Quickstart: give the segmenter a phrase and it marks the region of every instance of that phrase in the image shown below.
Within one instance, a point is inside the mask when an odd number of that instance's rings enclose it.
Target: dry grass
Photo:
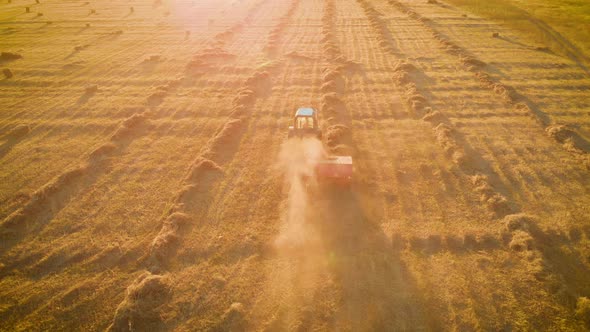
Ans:
[[[481,1],[448,0],[453,4],[482,16],[488,17],[520,32],[540,44],[558,54],[566,56],[573,56],[575,60],[584,61],[588,66],[588,52],[590,52],[589,35],[585,29],[578,29],[575,27],[587,24],[587,15],[590,10],[590,6],[585,1],[568,1],[562,0],[554,1],[542,0],[527,2],[519,2],[508,0],[502,0],[493,2]]]
[[[176,330],[427,331],[584,331],[589,290],[588,172],[579,161],[587,156],[586,79],[579,66],[555,53],[536,52],[530,41],[491,21],[464,14],[444,1],[274,1],[270,0],[125,2],[77,1],[28,5],[14,1],[0,10],[2,49],[22,53],[23,59],[1,59],[15,74],[16,79],[0,80],[0,170],[0,330],[30,331]],[[314,159],[329,153],[354,156],[354,182],[348,189],[315,180]],[[318,108],[323,141],[287,140],[287,128],[297,107]],[[55,23],[48,27],[36,12],[42,12]]]
[[[581,297],[577,299],[576,309],[575,313],[577,318],[581,320],[585,323],[586,327],[590,328],[590,300],[586,297]]]

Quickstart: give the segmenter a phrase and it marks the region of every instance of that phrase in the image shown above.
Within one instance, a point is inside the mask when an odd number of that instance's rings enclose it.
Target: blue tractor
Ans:
[[[293,125],[289,126],[288,137],[301,137],[299,138],[308,137],[316,137],[321,140],[322,138],[322,134],[317,117],[317,112],[314,108],[304,107],[297,110],[293,121]]]

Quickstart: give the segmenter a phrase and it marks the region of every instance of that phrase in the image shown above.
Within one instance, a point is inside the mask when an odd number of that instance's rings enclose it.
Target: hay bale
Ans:
[[[247,107],[246,109],[246,107],[242,105],[239,105],[234,107],[230,115],[231,118],[238,118],[246,114]]]
[[[512,213],[512,208],[510,204],[506,198],[502,195],[496,192],[493,187],[489,184],[487,176],[482,174],[478,174],[471,177],[471,181],[475,187],[475,191],[480,194],[480,199],[495,215],[499,217],[503,217],[508,214]]]
[[[23,58],[21,54],[9,52],[1,52],[0,55],[0,61],[10,61],[17,60]]]
[[[501,35],[497,32],[493,32],[492,35],[493,38],[499,38],[500,36]]]
[[[441,123],[433,129],[438,143],[440,144],[447,153],[451,153],[457,148],[457,144],[453,136],[453,129],[448,125],[444,123]]]
[[[437,111],[432,111],[434,112],[428,112],[421,120],[426,121],[432,123],[433,125],[437,125],[441,123],[445,123],[446,122],[446,118],[441,112]]]
[[[245,107],[254,104],[256,100],[256,95],[253,90],[247,89],[240,89],[238,93],[234,98],[233,103],[234,107],[243,106]]]
[[[342,76],[341,71],[337,69],[333,68],[329,68],[325,69],[322,76],[322,80],[325,82],[330,81],[338,81],[343,79]]]
[[[576,306],[575,313],[576,318],[580,319],[586,326],[586,327],[590,329],[590,299],[586,297],[579,297],[577,300]]]
[[[516,214],[512,214],[505,216],[502,222],[504,226],[506,231],[513,232],[518,230],[528,232],[531,226],[536,223],[536,219],[533,217],[524,213],[520,213]]]
[[[159,311],[160,307],[167,302],[171,295],[171,291],[168,278],[160,275],[154,275],[146,271],[134,281],[127,289],[125,298],[120,304],[117,309],[112,323],[107,329],[107,331],[140,331],[157,330],[161,322]]]
[[[39,12],[38,14],[37,12],[37,16],[40,17],[44,16],[44,14]]]
[[[400,60],[395,66],[393,71],[402,72],[410,73],[417,70],[417,69],[414,65],[403,60]]]
[[[503,195],[496,193],[485,200],[486,203],[489,209],[493,212],[499,217],[502,217],[513,212],[513,211],[507,199]]]
[[[333,80],[331,80],[326,82],[320,87],[320,91],[324,93],[328,93],[333,92],[337,90],[337,86],[335,81]]]
[[[559,125],[553,125],[546,127],[546,131],[549,136],[555,140],[560,143],[565,143],[567,140],[572,138],[576,136],[576,133],[566,125],[561,125],[557,124]]]
[[[130,134],[140,125],[144,123],[147,118],[143,113],[135,114],[128,118],[124,120],[116,131],[111,137],[111,141],[116,141],[124,138]]]
[[[102,145],[90,153],[89,158],[92,160],[96,160],[101,158],[113,152],[117,147],[116,145],[110,142],[109,142]]]
[[[54,194],[58,191],[67,186],[73,181],[86,173],[88,169],[88,165],[81,165],[71,169],[64,172],[52,181],[33,193],[32,198],[33,201],[41,201]]]
[[[230,306],[223,314],[219,323],[215,326],[214,331],[239,331],[246,330],[245,309],[243,304],[238,302],[233,302]]]
[[[170,215],[164,221],[161,230],[151,243],[150,250],[150,256],[158,265],[163,264],[167,264],[174,251],[175,247],[179,240],[181,227],[182,227],[190,222],[189,216],[183,213],[176,212]]]
[[[332,92],[330,93],[325,93],[322,97],[321,99],[322,105],[329,106],[338,106],[342,104],[341,100],[336,93]]]
[[[25,7],[25,11],[26,13],[30,13],[30,7]]]
[[[251,88],[249,89],[255,90],[259,89],[262,85],[270,79],[270,74],[266,71],[260,71],[262,72],[257,72],[255,73],[250,77],[246,80],[246,84]]]
[[[509,244],[510,249],[514,251],[520,252],[525,251],[529,251],[534,249],[534,241],[530,234],[521,230],[515,230],[513,234],[512,238]]]
[[[206,171],[222,171],[221,167],[213,161],[199,156],[193,163],[189,171],[187,176],[185,178],[184,182],[190,183],[195,182],[198,178],[200,176]]]
[[[331,147],[334,147],[341,144],[351,136],[351,132],[350,128],[346,126],[341,124],[336,124],[338,125],[333,125],[327,128],[324,134],[326,140],[326,144]]]
[[[7,68],[5,68],[4,70],[3,68],[3,73],[6,78],[9,79],[13,77],[14,76],[11,70]]]
[[[240,119],[233,119],[226,122],[223,127],[212,140],[212,145],[227,143],[231,138],[235,137],[243,126],[243,121]]]

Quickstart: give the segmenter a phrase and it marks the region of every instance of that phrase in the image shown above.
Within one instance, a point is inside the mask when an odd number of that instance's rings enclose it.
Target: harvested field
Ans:
[[[583,40],[570,44],[563,36],[547,46],[512,25],[466,11],[462,0],[236,0],[32,1],[26,4],[17,0],[0,2],[0,278],[0,331],[242,331],[246,330],[395,331],[581,331],[590,329],[590,78]],[[355,164],[350,186],[327,183],[318,177],[317,164],[333,154],[351,156]],[[316,108],[322,136],[287,139],[287,132],[298,107]],[[525,18],[555,35],[545,11],[542,23],[529,11]]]

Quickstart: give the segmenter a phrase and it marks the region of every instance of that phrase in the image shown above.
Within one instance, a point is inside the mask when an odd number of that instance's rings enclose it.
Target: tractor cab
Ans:
[[[299,108],[296,112],[292,125],[289,128],[288,137],[303,137],[314,136],[321,140],[321,132],[317,118],[317,111],[312,108]]]

